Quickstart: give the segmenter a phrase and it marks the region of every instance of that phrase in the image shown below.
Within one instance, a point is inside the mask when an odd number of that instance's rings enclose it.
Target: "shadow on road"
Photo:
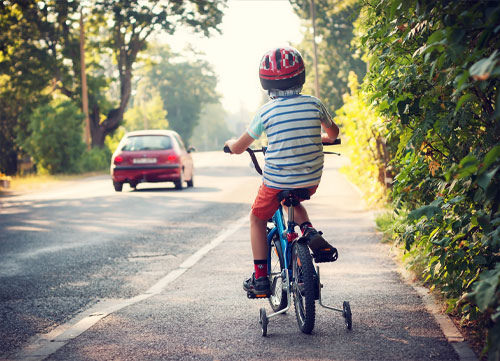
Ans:
[[[248,212],[250,204],[216,202],[183,196],[183,192],[197,192],[196,188],[177,191],[173,189],[155,188],[135,191],[130,194],[85,198],[81,199],[65,198],[50,200],[9,200],[8,207],[3,208],[0,217],[0,337],[0,359],[22,345],[32,336],[38,333],[45,333],[102,299],[128,299],[143,292],[158,280],[215,237],[219,231],[233,220]],[[201,187],[198,192],[216,192],[217,188]]]

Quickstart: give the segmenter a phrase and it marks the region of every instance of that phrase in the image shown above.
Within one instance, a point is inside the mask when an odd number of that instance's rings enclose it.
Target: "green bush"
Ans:
[[[121,125],[112,135],[108,135],[105,139],[105,145],[109,150],[111,154],[116,150],[119,144],[119,143],[123,137],[127,132],[125,128]]]
[[[105,170],[110,167],[111,154],[110,150],[106,147],[102,148],[94,148],[88,151],[85,151],[81,156],[78,163],[78,170],[81,172],[88,172]]]
[[[370,102],[388,122],[387,144],[391,147],[392,163],[395,175],[391,195],[395,212],[406,216],[398,219],[399,225],[390,229],[397,241],[401,242],[422,271],[422,277],[431,288],[438,290],[446,297],[452,310],[462,316],[463,322],[472,322],[485,332],[485,348],[490,360],[500,360],[500,82],[500,2],[480,0],[474,2],[417,0],[369,0],[365,5],[358,25],[359,43],[364,48],[370,68],[363,82],[363,90],[370,98]]]
[[[345,152],[349,159],[349,165],[342,168],[342,172],[346,174],[348,178],[362,190],[369,206],[387,202],[386,191],[386,176],[388,172],[385,158],[389,159],[384,138],[387,132],[384,121],[365,101],[365,96],[359,88],[357,77],[352,71],[349,75],[349,86],[350,92],[343,95],[344,105],[336,111],[335,122],[342,128],[342,142],[348,146]]]
[[[28,135],[26,139],[20,141],[24,149],[34,160],[37,166],[38,171],[52,174],[61,173],[73,173],[78,171],[78,164],[80,157],[85,150],[85,146],[82,139],[83,129],[82,121],[83,115],[77,106],[71,101],[64,101],[57,99],[51,103],[41,106],[35,109],[29,120]]]

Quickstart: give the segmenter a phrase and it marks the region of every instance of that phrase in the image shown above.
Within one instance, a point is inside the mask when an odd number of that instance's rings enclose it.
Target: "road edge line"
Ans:
[[[99,321],[107,316],[124,308],[147,299],[162,292],[166,286],[178,278],[203,258],[203,257],[237,231],[248,221],[248,214],[234,221],[228,228],[221,231],[212,241],[208,243],[191,255],[176,268],[164,276],[143,293],[128,299],[100,299],[97,304],[78,314],[68,321],[58,326],[47,334],[37,334],[31,337],[27,344],[4,360],[43,360],[64,346],[71,340],[77,337],[87,330]]]

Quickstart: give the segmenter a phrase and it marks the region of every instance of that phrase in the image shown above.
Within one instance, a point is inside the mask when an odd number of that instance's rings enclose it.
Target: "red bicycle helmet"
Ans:
[[[266,90],[275,89],[285,90],[303,85],[305,81],[305,69],[304,62],[300,53],[297,49],[290,47],[281,47],[266,52],[262,58],[259,70],[259,76],[262,87]]]

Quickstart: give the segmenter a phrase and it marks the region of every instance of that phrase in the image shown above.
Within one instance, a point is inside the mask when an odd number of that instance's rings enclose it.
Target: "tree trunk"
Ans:
[[[104,146],[105,139],[107,135],[113,133],[119,126],[123,118],[124,110],[125,106],[122,108],[116,108],[111,110],[104,121],[100,123],[100,109],[98,105],[94,103],[90,117],[90,127],[92,139],[92,148],[96,147],[101,148]]]
[[[103,148],[106,136],[113,133],[118,128],[122,122],[124,113],[131,95],[132,64],[134,63],[138,53],[144,43],[135,41],[129,45],[130,53],[127,58],[127,51],[120,47],[119,61],[120,83],[120,103],[119,107],[110,110],[105,120],[100,123],[100,108],[98,104],[93,104],[90,122],[92,141],[92,147],[96,147]]]

